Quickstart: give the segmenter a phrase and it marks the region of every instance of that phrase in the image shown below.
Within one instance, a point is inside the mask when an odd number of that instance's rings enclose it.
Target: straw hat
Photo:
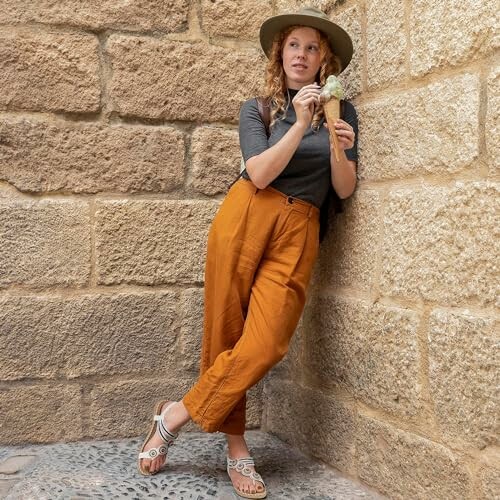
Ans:
[[[345,69],[351,60],[353,52],[353,46],[351,38],[341,27],[329,20],[328,16],[320,10],[314,7],[305,7],[294,13],[287,13],[271,17],[264,21],[260,29],[260,43],[267,57],[269,57],[270,52],[275,35],[284,29],[293,25],[301,25],[314,28],[323,32],[328,38],[332,50],[340,59],[342,67],[341,72]]]

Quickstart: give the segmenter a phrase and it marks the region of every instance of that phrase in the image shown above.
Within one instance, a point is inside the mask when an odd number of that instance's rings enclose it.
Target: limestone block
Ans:
[[[490,171],[493,173],[500,168],[500,66],[495,67],[488,76],[487,85],[487,110],[485,131],[486,133],[486,142]]]
[[[96,36],[66,32],[62,33],[52,33],[23,29],[14,30],[6,29],[0,35],[0,65],[3,69],[0,73],[0,110],[28,110],[58,112],[95,112],[99,109],[101,94],[99,72],[98,41]]]
[[[162,400],[180,401],[192,384],[192,380],[173,377],[164,378],[164,374],[155,365],[151,365],[151,375],[157,374],[158,378],[127,380],[97,384],[91,389],[89,410],[90,414],[89,427],[89,437],[96,438],[121,438],[140,435],[145,437],[150,428],[153,414],[157,403]],[[183,431],[188,430],[187,427],[183,427]]]
[[[295,12],[304,6],[304,2],[300,0],[277,0],[276,3],[277,13],[280,14],[290,12]],[[332,9],[336,4],[340,4],[344,0],[310,0],[307,2],[307,6],[313,6],[326,12]]]
[[[449,0],[445,2],[430,2],[426,0],[416,0],[411,3],[410,22],[411,72],[415,77],[425,74],[436,68],[458,65],[484,56],[492,52],[500,46],[500,38],[498,32],[498,27],[500,20],[497,0]]]
[[[236,179],[240,169],[241,154],[239,146],[238,131],[209,127],[199,127],[192,133],[192,163],[193,179],[192,183],[195,190],[209,196],[227,192],[231,183]]]
[[[250,1],[246,0],[202,0],[201,5],[201,29],[210,36],[235,37],[239,39],[258,40],[259,30],[261,25],[264,20],[272,15],[272,2],[269,0],[254,0]]]
[[[327,235],[321,245],[319,258],[318,279],[325,286],[350,286],[365,290],[369,290],[373,283],[382,222],[382,217],[380,213],[380,195],[375,191],[360,191],[355,192],[353,196],[343,201],[343,212],[330,217]]]
[[[498,497],[498,493],[500,490],[500,470],[497,468],[484,466],[480,469],[479,474],[482,496],[481,498],[485,500],[496,500]]]
[[[445,447],[438,443],[396,428],[368,417],[360,416],[356,448],[359,479],[369,484],[390,498],[399,500],[414,499],[459,499],[471,498],[471,478],[461,460]]]
[[[0,12],[0,23],[36,23],[66,25],[85,28],[97,29],[143,30],[182,31],[187,30],[187,22],[189,3],[185,0],[170,0],[166,2],[152,2],[148,0],[129,0],[118,3],[114,0],[67,0],[55,3],[51,0],[38,0],[34,2],[27,2],[23,0],[3,0],[3,6]]]
[[[254,49],[236,49],[207,45],[202,42],[183,42],[117,35],[112,35],[108,40],[106,51],[111,61],[112,73],[109,89],[113,109],[123,116],[135,116],[157,119],[199,121],[226,121],[237,122],[241,103],[251,97],[261,94],[261,87],[264,81],[265,56]]]
[[[385,229],[382,251],[382,270],[380,287],[383,294],[435,301],[441,304],[454,305],[476,300],[483,304],[489,304],[499,299],[497,273],[500,239],[494,236],[498,231],[499,198],[497,185],[489,182],[457,183],[451,187],[433,187],[425,186],[420,189],[402,189],[391,193],[384,218]]]
[[[373,0],[369,0],[367,4],[367,71],[368,87],[371,89],[400,81],[405,76],[406,33],[405,26],[405,3],[398,0],[387,0],[383,2]]]
[[[181,318],[181,325],[179,343],[179,360],[182,367],[186,370],[198,374],[200,366],[201,342],[203,334],[204,304],[204,293],[203,289],[193,288],[183,290],[180,302],[181,308],[180,316]]]
[[[108,127],[93,124],[58,122],[22,118],[18,119],[6,118],[0,121],[0,178],[4,179],[22,191],[35,192],[65,191],[93,193],[101,191],[136,192],[165,192],[182,185],[184,178],[184,137],[181,132],[171,127],[116,126]]]
[[[434,411],[441,428],[441,433],[447,441],[468,442],[481,449],[488,445],[497,445],[500,428],[498,421],[498,389],[500,385],[500,357],[499,340],[497,335],[498,327],[493,319],[475,317],[470,314],[453,313],[437,309],[432,312],[429,323],[429,375],[431,395],[434,405]]]
[[[42,443],[58,441],[72,441],[82,438],[81,395],[81,390],[79,386],[71,385],[57,385],[49,386],[42,385],[38,386],[14,386],[0,390],[0,412],[1,416],[0,433],[0,443],[8,445],[15,445],[25,443]]]
[[[263,399],[263,395],[264,381],[262,380],[247,391],[246,414],[246,429],[255,429],[261,427],[262,419],[263,406],[264,402]]]
[[[129,201],[99,202],[96,214],[96,263],[98,283],[105,284],[134,283],[152,285],[167,283],[198,283],[203,281],[207,233],[218,206],[217,202],[209,201],[185,201],[175,200],[153,201]]]
[[[58,201],[44,200],[36,201],[4,198],[0,198],[0,287],[15,284],[22,284],[40,287],[54,285],[80,286],[87,283],[90,275],[90,220],[88,204],[75,201],[57,200]]]
[[[418,315],[410,310],[367,303],[360,300],[326,296],[316,298],[304,319],[306,335],[304,342],[304,366],[319,386],[326,388],[339,385],[367,404],[381,408],[393,414],[408,418],[415,418],[421,409],[422,404],[419,398],[417,329],[419,322]]]
[[[0,330],[3,334],[4,347],[0,353],[0,379],[4,380],[41,377],[64,377],[69,378],[87,375],[103,375],[122,374],[148,370],[152,368],[165,374],[174,370],[176,362],[175,345],[178,325],[176,319],[177,294],[163,291],[158,293],[81,295],[67,298],[55,297],[29,297],[13,296],[0,298]]]
[[[354,445],[356,432],[356,416],[353,410],[321,390],[316,390],[301,386],[292,382],[274,379],[266,381],[265,388],[265,400],[266,430],[276,435],[281,439],[304,452],[312,455],[341,470],[347,470],[352,462],[352,449]]]
[[[453,174],[473,165],[478,156],[479,112],[479,77],[473,74],[465,74],[444,79],[420,88],[393,93],[385,97],[357,106],[360,124],[359,146],[360,162],[358,169],[360,178],[376,180],[430,174]]]

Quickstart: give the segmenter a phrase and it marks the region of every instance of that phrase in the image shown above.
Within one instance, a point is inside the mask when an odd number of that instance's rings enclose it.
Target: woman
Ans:
[[[312,268],[318,253],[319,209],[328,194],[330,182],[340,198],[346,198],[353,193],[356,183],[356,113],[351,103],[344,102],[344,119],[334,124],[342,152],[340,161],[336,162],[319,98],[320,88],[330,74],[339,74],[347,65],[352,55],[352,43],[347,33],[330,21],[324,13],[314,8],[305,8],[297,13],[271,17],[261,27],[260,40],[267,57],[266,92],[272,99],[270,134],[269,139],[254,98],[244,102],[240,115],[240,143],[246,166],[243,177],[232,186],[220,207],[209,231],[205,275],[205,309],[200,378],[180,402],[163,401],[158,403],[150,432],[139,454],[139,469],[144,474],[155,474],[163,466],[169,445],[173,443],[180,428],[192,418],[207,432],[225,432],[228,445],[228,473],[237,493],[244,498],[265,498],[265,483],[256,471],[244,439],[246,391],[257,382],[284,356],[303,309]]]

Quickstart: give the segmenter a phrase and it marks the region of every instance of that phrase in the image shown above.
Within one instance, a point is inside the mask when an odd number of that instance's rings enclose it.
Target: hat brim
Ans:
[[[341,72],[345,69],[351,60],[353,52],[353,45],[350,36],[341,27],[326,19],[309,15],[297,14],[282,14],[267,19],[262,25],[260,29],[260,42],[263,50],[268,58],[270,53],[275,35],[282,30],[294,25],[301,25],[318,29],[324,33],[328,38],[332,50],[340,59],[342,67]]]

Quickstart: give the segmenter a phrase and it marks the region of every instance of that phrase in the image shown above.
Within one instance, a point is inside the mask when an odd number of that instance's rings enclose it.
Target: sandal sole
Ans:
[[[155,422],[154,418],[149,432],[141,447],[139,453],[142,453],[148,441],[152,438],[156,431],[157,425],[156,420]],[[138,458],[138,469],[141,474],[147,476],[153,475],[160,471],[158,471],[153,473],[148,470],[142,468],[141,464],[141,460],[147,460],[147,458]],[[163,406],[168,403],[173,402],[169,400],[163,400],[155,405],[154,411],[154,415],[160,414]]]

